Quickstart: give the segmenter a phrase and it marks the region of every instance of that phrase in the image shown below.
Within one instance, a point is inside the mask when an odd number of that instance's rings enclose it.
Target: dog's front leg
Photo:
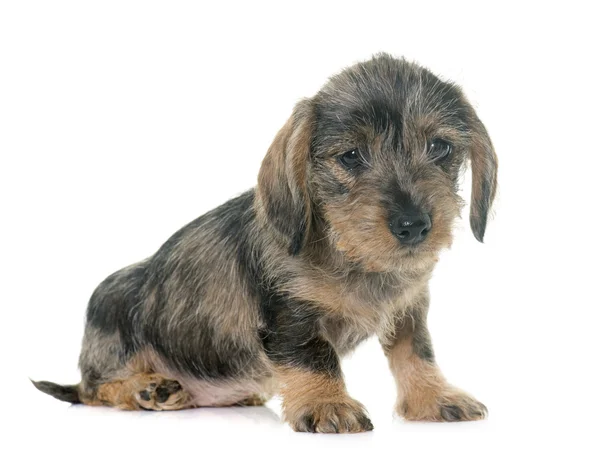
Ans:
[[[331,344],[319,335],[317,325],[309,319],[297,319],[287,313],[276,332],[271,335],[267,347],[269,356],[275,365],[283,401],[283,416],[295,431],[326,433],[349,433],[371,431],[373,427],[362,404],[350,397],[346,390],[338,356]]]
[[[428,291],[424,291],[419,299],[401,314],[391,334],[382,335],[381,341],[397,386],[398,394],[396,412],[408,420],[441,421],[462,421],[483,419],[487,413],[486,407],[468,394],[447,383],[435,361],[429,333],[426,323],[429,301]]]

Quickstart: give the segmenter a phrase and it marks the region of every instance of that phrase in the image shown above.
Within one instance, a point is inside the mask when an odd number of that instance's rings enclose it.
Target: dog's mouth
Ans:
[[[430,253],[434,251],[427,243],[423,242],[416,245],[403,245],[400,250],[402,255],[415,257]]]

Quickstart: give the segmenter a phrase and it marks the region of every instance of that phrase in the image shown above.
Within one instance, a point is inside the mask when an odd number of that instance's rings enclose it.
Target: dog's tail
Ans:
[[[31,380],[33,384],[37,389],[62,401],[74,404],[81,403],[79,392],[79,385],[61,385],[47,381],[35,381]]]

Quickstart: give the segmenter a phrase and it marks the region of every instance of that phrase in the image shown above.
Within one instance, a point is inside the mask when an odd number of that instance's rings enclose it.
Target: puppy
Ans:
[[[334,75],[314,97],[300,101],[274,140],[260,168],[257,187],[207,213],[179,230],[151,257],[114,273],[98,286],[90,299],[80,361],[82,380],[77,386],[63,386],[43,381],[34,383],[38,389],[63,401],[128,409],[171,410],[204,406],[259,405],[277,393],[283,397],[283,417],[296,431],[339,433],[368,431],[373,428],[363,405],[347,394],[339,359],[371,335],[378,335],[398,388],[397,413],[409,420],[453,421],[484,419],[486,406],[447,383],[436,365],[426,322],[429,301],[428,282],[441,250],[451,245],[453,226],[463,203],[457,193],[460,169],[469,159],[473,176],[470,222],[475,237],[482,242],[496,187],[497,159],[487,131],[458,87],[439,79],[427,70],[407,61],[382,54]]]

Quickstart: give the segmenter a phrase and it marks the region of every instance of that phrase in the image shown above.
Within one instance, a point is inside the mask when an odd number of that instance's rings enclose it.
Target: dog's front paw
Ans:
[[[424,395],[412,396],[408,395],[398,407],[398,413],[403,416],[406,420],[417,421],[435,421],[444,422],[471,421],[484,419],[488,413],[486,406],[468,394],[452,387],[448,387],[440,393],[431,393]]]
[[[286,413],[285,417],[295,431],[301,432],[324,433],[355,433],[369,431],[373,430],[373,426],[362,404],[349,398],[347,401],[331,403],[317,403],[313,405],[306,406],[293,414]]]

